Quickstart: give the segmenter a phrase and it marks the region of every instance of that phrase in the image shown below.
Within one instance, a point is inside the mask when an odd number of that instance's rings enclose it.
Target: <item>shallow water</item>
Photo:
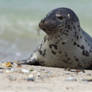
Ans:
[[[58,7],[67,7],[72,9],[76,12],[79,17],[82,28],[86,31],[92,35],[92,30],[91,32],[92,26],[91,27],[92,23],[92,1],[90,0],[0,0],[0,61],[16,60],[21,59],[27,58],[33,51],[37,47],[41,40],[44,34],[42,33],[41,32],[39,36],[37,32],[38,28],[39,27],[37,27],[40,20],[51,10]]]

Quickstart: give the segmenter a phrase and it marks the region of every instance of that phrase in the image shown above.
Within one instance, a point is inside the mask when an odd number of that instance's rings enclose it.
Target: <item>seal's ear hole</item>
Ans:
[[[60,20],[63,20],[64,17],[62,16],[58,16],[56,17]]]
[[[70,20],[70,14],[67,15]]]

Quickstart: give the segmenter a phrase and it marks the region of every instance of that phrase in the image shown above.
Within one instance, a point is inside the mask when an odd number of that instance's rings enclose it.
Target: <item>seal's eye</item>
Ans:
[[[56,14],[56,17],[60,20],[62,20],[64,17],[62,15],[58,14]]]
[[[62,16],[57,17],[57,18],[61,20],[65,17]]]

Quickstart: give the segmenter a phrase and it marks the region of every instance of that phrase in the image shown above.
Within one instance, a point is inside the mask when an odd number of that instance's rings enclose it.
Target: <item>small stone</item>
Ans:
[[[24,73],[29,73],[29,70],[25,69],[21,69],[21,72]]]
[[[35,70],[34,69],[30,69],[31,72]]]
[[[16,77],[9,75],[8,78],[10,81],[15,81],[16,79]]]
[[[15,72],[17,70],[14,68],[9,68],[4,70],[6,71],[4,72],[8,73]]]
[[[7,73],[11,73],[13,71],[6,69],[5,72]]]
[[[82,79],[82,81],[88,82],[92,82],[92,78],[85,78],[87,79]]]
[[[0,67],[0,70],[5,69],[2,67]]]
[[[3,73],[3,70],[0,69],[0,73]]]
[[[30,74],[27,79],[27,81],[35,81],[34,75],[32,74]]]
[[[13,63],[13,67],[17,67],[17,64],[15,63]]]
[[[37,71],[35,70],[31,72],[33,75],[37,75]]]
[[[40,73],[38,72],[37,71],[37,76],[40,77]]]
[[[70,73],[71,72],[67,71],[63,73],[66,75],[69,75]]]
[[[74,77],[69,77],[65,80],[68,81],[76,81],[78,80]]]
[[[10,72],[15,72],[17,70],[14,68],[9,69],[12,71]]]
[[[88,73],[87,76],[92,76],[91,73]]]
[[[10,62],[5,62],[1,64],[3,65],[2,66],[8,67],[12,67],[12,63]]]

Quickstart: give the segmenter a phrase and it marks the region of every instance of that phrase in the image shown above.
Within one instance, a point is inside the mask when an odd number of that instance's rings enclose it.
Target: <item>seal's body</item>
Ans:
[[[25,63],[32,64],[38,64],[46,66],[62,67],[67,68],[87,68],[91,66],[92,64],[92,38],[85,32],[84,32],[80,26],[79,20],[75,13],[70,9],[66,8],[60,8],[53,10],[39,23],[39,27],[46,33],[46,35],[40,46]]]

